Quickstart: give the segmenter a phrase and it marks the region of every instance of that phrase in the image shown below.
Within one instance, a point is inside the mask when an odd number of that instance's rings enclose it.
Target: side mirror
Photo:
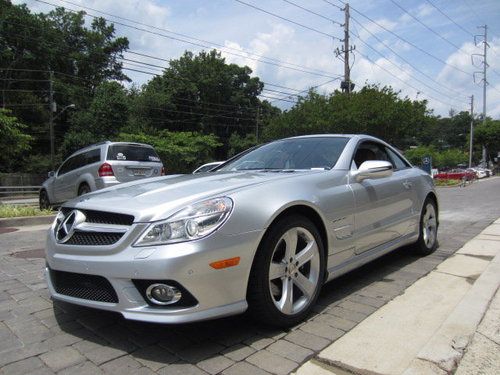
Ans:
[[[49,171],[48,173],[48,177],[51,178],[55,176],[55,171]]]
[[[391,176],[393,172],[393,167],[391,163],[386,161],[376,160],[372,160],[370,161],[366,161],[362,163],[358,170],[353,172],[353,177],[357,182],[361,182],[366,179],[375,179],[387,177]]]

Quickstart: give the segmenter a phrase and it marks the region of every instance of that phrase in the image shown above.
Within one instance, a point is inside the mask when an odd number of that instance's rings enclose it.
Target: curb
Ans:
[[[423,348],[419,352],[416,357],[404,373],[406,375],[419,373],[423,367],[433,364],[445,372],[450,373],[454,371],[462,358],[466,349],[470,345],[473,335],[487,311],[491,301],[495,295],[500,283],[500,252],[495,257],[481,274],[453,311]]]
[[[386,373],[388,363],[399,369],[388,373],[411,375],[429,374],[444,375],[454,373],[460,365],[462,359],[468,349],[500,286],[500,217],[467,243],[452,256],[448,258],[430,273],[419,280],[424,286],[427,279],[427,287],[405,291],[406,299],[401,296],[389,303],[396,303],[395,307],[380,311],[373,321],[362,327],[362,323],[342,337],[343,342],[337,341],[332,343],[319,354],[295,370],[294,375],[320,375],[373,374]],[[412,322],[414,326],[435,327],[428,334],[416,335],[411,342],[414,346],[401,344],[403,354],[397,354],[389,362],[377,357],[385,352],[377,346],[377,340],[364,339],[373,329],[373,324],[384,328],[398,312],[405,311],[415,303],[416,315]],[[429,308],[442,316],[442,320],[434,320],[430,324],[428,319],[419,317],[420,311],[425,312],[426,304],[430,303],[434,306],[441,306],[441,301],[435,298],[446,295],[443,307]],[[388,347],[393,348],[402,339],[408,339],[410,331],[404,330],[403,334],[391,333],[386,337]],[[368,360],[356,360],[357,350],[356,345],[366,345],[368,352]],[[466,291],[459,285],[464,283],[472,284]],[[442,281],[441,288],[432,286],[435,281]],[[455,305],[444,315],[447,303],[451,308],[451,302]],[[465,291],[460,297],[460,289]],[[456,282],[451,278],[458,278]],[[379,360],[384,362],[383,367]]]
[[[0,218],[0,227],[9,227],[28,226],[32,225],[51,224],[53,221],[56,215],[49,215],[45,216],[36,216],[26,217],[4,218]]]

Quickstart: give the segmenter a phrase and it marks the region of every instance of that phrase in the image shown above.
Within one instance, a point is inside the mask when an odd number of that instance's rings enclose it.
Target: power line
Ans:
[[[460,50],[460,47],[443,36],[430,27],[424,23],[418,18],[412,14],[395,1],[394,0],[390,0],[392,3],[400,9],[407,14],[425,28],[446,42],[458,50]]]
[[[350,9],[371,22],[375,24],[385,31],[389,33],[395,37],[403,41],[409,45],[430,57],[439,62],[443,64],[452,68],[453,69],[469,76],[472,74],[454,65],[448,63],[442,59],[434,55],[403,37],[397,34],[384,26],[358,10],[351,6]],[[340,1],[345,4],[342,0],[338,0]]]
[[[326,36],[330,38],[336,39],[340,41],[341,39],[333,35],[308,26],[297,22],[290,19],[271,12],[261,8],[249,3],[245,2],[241,0],[233,0],[239,3],[257,10],[277,18],[293,24],[303,28],[317,33],[321,35]]]
[[[157,27],[133,20],[115,15],[82,5],[77,4],[64,0],[57,0],[64,3],[68,3],[83,9],[89,9],[101,14],[107,15],[114,18],[125,20],[132,23],[168,33],[180,37],[175,37],[168,35],[158,33],[122,23],[93,15],[85,12],[85,16],[93,18],[102,18],[111,23],[145,32],[180,42],[203,48],[215,50],[242,58],[288,69],[315,75],[328,77],[330,75],[336,75],[333,73],[297,64],[284,61],[274,58],[252,52],[246,49],[242,50],[214,42],[196,38],[188,35],[175,32],[170,30]],[[57,7],[58,5],[42,0],[35,0],[35,1]],[[64,8],[74,12],[76,11],[70,8]],[[236,51],[237,53],[227,51],[227,50]],[[240,54],[243,52],[249,55]],[[191,40],[180,39],[186,38]],[[256,58],[250,56],[256,56]]]
[[[474,34],[473,34],[467,30],[462,26],[456,22],[431,1],[429,0],[425,0],[440,13],[450,21],[463,31],[469,35],[473,37],[474,37]]]
[[[339,10],[343,10],[343,8],[342,7],[331,2],[327,0],[322,0],[326,3],[330,5],[339,9]]]
[[[393,74],[382,66],[376,62],[374,61],[369,57],[365,55],[358,51],[356,52],[358,53],[372,63],[401,82],[405,85],[413,89],[418,92],[422,92],[422,91],[409,83],[400,78],[396,75]],[[428,94],[423,93],[430,98],[435,100],[445,105],[452,107],[454,106],[453,104],[445,102]]]
[[[340,26],[343,26],[343,24],[330,18],[323,15],[319,13],[312,11],[312,10],[299,5],[291,1],[287,0],[282,0],[285,2],[300,9],[305,11],[309,13],[317,16]]]
[[[391,47],[367,28],[362,25],[358,20],[352,17],[353,21],[355,22],[385,47],[414,69],[422,75],[433,82],[435,82],[435,78],[430,76],[418,68],[411,62],[398,53]],[[448,90],[460,94],[458,95],[463,95],[463,93],[451,88],[444,85],[440,85],[444,88]],[[358,39],[367,46],[371,49],[374,49],[370,45],[365,42],[367,41],[362,40],[359,35],[357,35]],[[423,83],[425,85],[435,91],[441,94],[441,92]],[[417,78],[416,80],[420,82]]]

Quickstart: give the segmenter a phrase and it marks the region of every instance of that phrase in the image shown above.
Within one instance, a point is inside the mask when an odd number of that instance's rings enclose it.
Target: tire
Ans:
[[[78,190],[78,196],[80,196],[89,193],[91,191],[89,185],[85,183],[84,183],[82,184],[81,184]]]
[[[44,210],[51,209],[51,204],[47,193],[46,190],[41,190],[39,194],[39,206],[40,210]]]
[[[293,215],[284,218],[273,224],[262,240],[257,251],[251,271],[247,293],[247,298],[249,305],[249,313],[258,320],[274,326],[287,327],[295,325],[304,319],[311,311],[317,299],[324,280],[325,271],[325,262],[324,247],[319,232],[312,222],[303,216]]]
[[[416,254],[424,256],[430,254],[435,251],[438,245],[437,235],[438,233],[438,213],[436,203],[431,199],[427,198],[424,203],[421,214],[419,228],[419,236],[417,242],[413,245],[413,249]]]

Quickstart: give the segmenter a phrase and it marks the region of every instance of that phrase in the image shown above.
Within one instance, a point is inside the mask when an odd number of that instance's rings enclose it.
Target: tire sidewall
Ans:
[[[90,188],[88,184],[85,183],[81,185],[78,190],[78,196],[89,193],[91,191]],[[84,191],[85,190],[87,191]]]
[[[422,209],[420,217],[419,226],[419,236],[416,244],[415,249],[420,255],[427,255],[433,253],[437,249],[438,243],[438,232],[439,224],[436,225],[436,237],[434,242],[431,248],[427,247],[424,240],[423,235],[423,220],[425,213],[427,209],[427,205],[431,204],[433,206],[437,222],[438,218],[438,213],[436,203],[431,199],[427,198],[424,203]]]
[[[254,260],[251,273],[251,280],[247,294],[250,304],[250,310],[252,310],[252,303],[261,305],[259,310],[263,310],[267,316],[265,321],[270,324],[282,326],[288,326],[293,325],[301,321],[309,314],[317,299],[324,281],[325,269],[325,261],[324,246],[319,232],[313,223],[308,219],[302,216],[295,215],[286,217],[273,224],[269,231],[264,236],[260,244]],[[275,305],[269,289],[269,268],[275,247],[285,232],[294,227],[300,227],[309,231],[315,239],[319,250],[320,266],[318,284],[315,292],[308,305],[303,310],[296,314],[292,315],[288,315],[284,314],[277,309]],[[257,293],[261,296],[262,301],[252,301],[250,288],[258,288]]]
[[[51,208],[50,207],[50,203],[47,192],[45,190],[41,190],[39,194],[39,206],[40,210],[47,209]]]

